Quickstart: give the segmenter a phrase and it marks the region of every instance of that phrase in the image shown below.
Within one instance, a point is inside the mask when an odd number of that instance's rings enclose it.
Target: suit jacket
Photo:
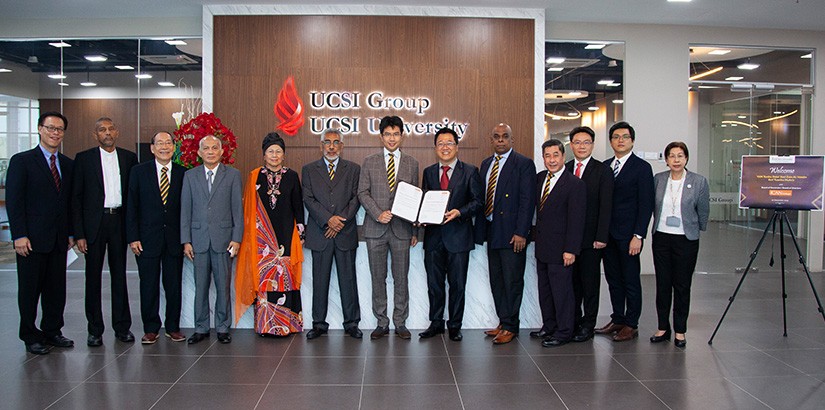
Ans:
[[[203,253],[211,250],[217,253],[226,252],[230,241],[241,243],[243,231],[243,217],[242,190],[240,172],[236,169],[219,164],[213,177],[213,182],[211,192],[209,191],[204,166],[199,166],[187,171],[184,176],[181,198],[181,235],[180,240],[182,244],[191,243],[195,253]]]
[[[706,178],[698,174],[685,170],[686,174],[684,178],[681,200],[681,220],[685,235],[690,240],[699,240],[699,232],[706,230],[710,210],[709,195],[709,186]],[[664,197],[670,171],[664,171],[655,175],[654,181],[656,196],[652,232],[656,232],[664,205]]]
[[[47,161],[38,145],[33,149],[15,154],[10,160],[6,178],[6,203],[12,240],[28,237],[34,252],[48,253],[53,251],[55,244],[68,247],[68,237],[72,235],[70,201],[72,186],[73,161],[59,152],[58,157],[61,176],[61,189],[57,189]]]
[[[473,218],[484,203],[484,189],[477,167],[459,160],[456,163],[449,180],[448,189],[450,193],[447,210],[456,209],[460,212],[460,216],[454,220],[444,225],[429,225],[425,228],[424,249],[429,250],[436,248],[439,243],[443,243],[448,252],[468,252],[474,248],[473,233]],[[422,188],[425,192],[431,190],[440,190],[440,178],[442,171],[438,162],[424,169]]]
[[[74,235],[76,239],[85,239],[90,243],[95,242],[102,218],[105,198],[105,193],[100,148],[96,147],[76,154],[74,163],[72,201],[72,208]],[[137,165],[137,157],[135,153],[121,148],[116,148],[117,157],[120,175],[120,182],[122,201],[121,206],[125,208],[127,204],[129,174],[133,166]],[[121,221],[125,221],[125,213],[121,212]]]
[[[529,239],[529,235],[535,206],[535,181],[536,169],[533,161],[513,150],[504,165],[499,171],[499,176],[495,192],[492,221],[488,221],[485,216],[485,203],[480,207],[475,222],[475,242],[480,244],[487,240],[489,248],[496,249],[512,248],[510,242],[514,234]],[[492,156],[482,161],[480,169],[485,198],[488,181],[486,179],[487,173],[493,163],[494,157]]]
[[[536,193],[535,255],[540,262],[550,264],[563,264],[563,253],[579,254],[581,249],[586,213],[581,204],[586,201],[587,188],[584,182],[569,172],[562,172],[558,175],[559,179],[546,199],[544,207],[539,209],[545,181],[548,171],[541,171],[535,178]]]
[[[139,240],[143,248],[141,255],[148,257],[159,257],[165,248],[169,255],[181,255],[182,251],[180,228],[181,202],[181,195],[185,168],[170,162],[169,178],[170,186],[166,206],[162,202],[155,160],[141,163],[133,167],[129,179],[128,192],[128,201],[126,207],[126,240],[128,244]]]
[[[646,236],[647,230],[654,207],[654,192],[652,166],[648,163],[631,153],[624,158],[625,162],[618,176],[614,179],[613,202],[610,229],[610,235],[617,240],[629,240],[635,235]],[[610,168],[614,158],[612,157],[603,162]]]
[[[360,171],[358,187],[358,198],[361,204],[365,208],[366,216],[363,225],[365,238],[380,238],[389,228],[398,239],[410,239],[413,235],[417,235],[417,230],[414,230],[411,223],[400,218],[394,216],[389,224],[383,224],[377,221],[378,216],[385,210],[391,210],[396,191],[390,191],[387,179],[387,169],[384,161],[383,151],[366,157]],[[396,185],[402,181],[419,187],[419,164],[410,154],[402,153],[401,157],[396,166]]]
[[[303,202],[310,215],[305,228],[306,236],[305,245],[308,249],[318,251],[324,250],[331,244],[342,250],[352,250],[357,248],[358,244],[357,226],[355,216],[360,206],[358,198],[358,184],[360,173],[360,166],[352,162],[339,158],[334,177],[331,181],[329,175],[328,162],[323,158],[305,165],[302,169]],[[328,226],[327,222],[334,214],[346,219],[344,227],[333,239],[327,239],[324,234]]]
[[[596,159],[591,157],[581,174],[581,179],[587,187],[587,192],[584,231],[582,241],[582,249],[592,249],[594,240],[604,243],[608,242],[612,207],[614,181],[611,169]],[[566,169],[575,177],[574,173],[575,159],[566,163]]]

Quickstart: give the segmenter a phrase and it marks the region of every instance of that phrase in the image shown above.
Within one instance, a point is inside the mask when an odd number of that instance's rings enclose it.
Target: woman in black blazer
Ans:
[[[682,142],[670,142],[663,152],[669,169],[654,176],[655,201],[652,248],[656,278],[656,305],[658,317],[658,331],[650,338],[651,344],[671,339],[671,330],[669,318],[672,299],[673,305],[673,328],[675,335],[674,342],[677,347],[684,347],[686,343],[685,334],[690,301],[690,287],[699,249],[699,231],[706,230],[709,213],[709,191],[707,179],[702,176],[689,171],[685,168],[689,158],[688,147]]]

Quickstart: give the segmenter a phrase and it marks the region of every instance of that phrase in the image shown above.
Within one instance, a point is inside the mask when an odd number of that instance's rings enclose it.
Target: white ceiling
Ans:
[[[794,29],[825,31],[825,0],[694,0],[690,3],[670,3],[664,0],[456,0],[446,3],[442,0],[402,0],[398,1],[382,0],[320,0],[324,4],[347,4],[426,5],[458,7],[470,7],[545,8],[548,21],[577,22],[704,25],[730,27]],[[281,0],[274,2],[247,0],[63,0],[0,0],[0,22],[9,19],[111,18],[136,17],[185,17],[200,18],[203,4],[240,4],[269,3],[306,5],[308,0]]]

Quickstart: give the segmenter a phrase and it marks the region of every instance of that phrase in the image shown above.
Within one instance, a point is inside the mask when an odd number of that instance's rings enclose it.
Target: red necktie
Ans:
[[[50,158],[50,170],[52,174],[55,184],[59,192],[60,188],[60,184],[61,180],[56,164],[56,155],[52,154]]]
[[[441,190],[447,190],[449,182],[448,172],[450,168],[451,167],[446,165],[441,167],[443,171],[440,181],[440,186]]]
[[[583,163],[579,162],[576,164],[575,175],[577,178],[581,178],[581,170],[582,164]]]

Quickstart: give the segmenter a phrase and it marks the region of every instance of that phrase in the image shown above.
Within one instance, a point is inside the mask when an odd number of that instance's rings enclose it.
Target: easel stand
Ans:
[[[825,321],[825,313],[808,268],[785,210],[780,210],[775,210],[750,258],[749,262],[733,294],[729,299],[729,302],[710,339],[707,344],[711,345],[721,325],[727,314],[752,266],[765,239],[772,226],[779,222],[780,242],[780,259],[782,286],[783,335],[787,338],[787,321],[786,302],[787,298],[785,276],[785,253],[784,228],[787,227],[794,244],[800,262],[803,267],[817,303],[819,311]]]

